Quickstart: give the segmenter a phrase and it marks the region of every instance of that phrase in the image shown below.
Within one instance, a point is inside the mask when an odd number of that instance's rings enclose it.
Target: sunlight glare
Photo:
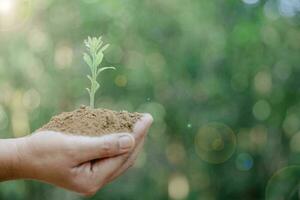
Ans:
[[[15,2],[15,0],[0,0],[0,14],[2,15],[6,15],[10,13],[13,9]]]

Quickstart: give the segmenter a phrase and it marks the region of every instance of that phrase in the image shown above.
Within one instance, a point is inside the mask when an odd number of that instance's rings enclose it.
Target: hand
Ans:
[[[135,161],[143,147],[146,135],[147,135],[148,130],[150,127],[153,121],[153,119],[151,115],[147,114],[145,114],[142,120],[138,121],[135,125],[133,130],[133,134],[137,142],[134,149],[131,153],[130,157],[127,160],[122,166],[121,168],[117,170],[117,171],[114,175],[110,177],[109,182],[113,181],[115,179],[119,176],[123,174],[127,169],[134,165]]]
[[[37,133],[27,137],[17,139],[16,150],[18,157],[17,161],[13,162],[13,179],[34,179],[42,181],[62,187],[85,195],[92,195],[105,185],[120,175],[132,165],[141,147],[147,131],[152,122],[152,116],[146,115],[136,124],[133,134],[113,134],[97,137],[76,136],[63,134],[56,132],[45,132]]]

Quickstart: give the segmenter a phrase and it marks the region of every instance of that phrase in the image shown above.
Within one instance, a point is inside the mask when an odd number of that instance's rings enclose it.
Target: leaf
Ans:
[[[100,51],[102,52],[106,50],[110,45],[111,44],[107,44],[101,48]]]
[[[97,50],[98,52],[103,43],[102,39],[99,43],[99,45],[97,46]]]
[[[93,80],[91,76],[89,75],[87,75],[87,77],[91,82],[92,84],[93,82]]]
[[[99,69],[97,73],[97,76],[102,72],[106,70],[112,69],[110,70],[116,70],[116,68],[114,67],[103,67]]]
[[[85,62],[87,63],[91,70],[93,66],[93,65],[91,57],[86,53],[84,53],[84,57],[83,57]]]
[[[85,47],[86,46],[89,50],[90,46],[87,40],[84,40]]]
[[[89,94],[91,94],[91,90],[88,88],[85,89],[87,90]]]
[[[100,52],[96,55],[95,66],[99,66],[100,65],[102,61],[104,56],[102,52]]]
[[[95,82],[96,86],[95,84],[95,91],[97,91],[99,89],[100,85],[98,82]]]
[[[91,44],[92,44],[92,39],[89,35],[88,37],[88,43]]]

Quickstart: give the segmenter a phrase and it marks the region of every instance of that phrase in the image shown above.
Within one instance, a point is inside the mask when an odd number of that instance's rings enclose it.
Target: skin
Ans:
[[[51,132],[49,131],[36,133],[22,138],[0,140],[0,181],[23,179],[31,179],[44,182],[76,192],[85,196],[89,196],[93,195],[104,186],[120,176],[129,168],[133,165],[137,157],[143,146],[145,138],[153,120],[151,115],[145,113],[141,120],[136,123],[132,134],[124,133],[113,134],[96,137],[81,136],[69,135],[57,132]]]

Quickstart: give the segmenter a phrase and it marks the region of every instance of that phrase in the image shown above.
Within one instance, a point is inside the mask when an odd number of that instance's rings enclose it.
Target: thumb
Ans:
[[[135,144],[135,140],[133,136],[131,134],[125,133],[120,133],[116,134],[111,134],[98,137],[78,136],[74,136],[72,142],[75,147],[75,154],[79,162],[84,162],[92,160],[110,157],[112,157],[129,152],[133,148]]]

